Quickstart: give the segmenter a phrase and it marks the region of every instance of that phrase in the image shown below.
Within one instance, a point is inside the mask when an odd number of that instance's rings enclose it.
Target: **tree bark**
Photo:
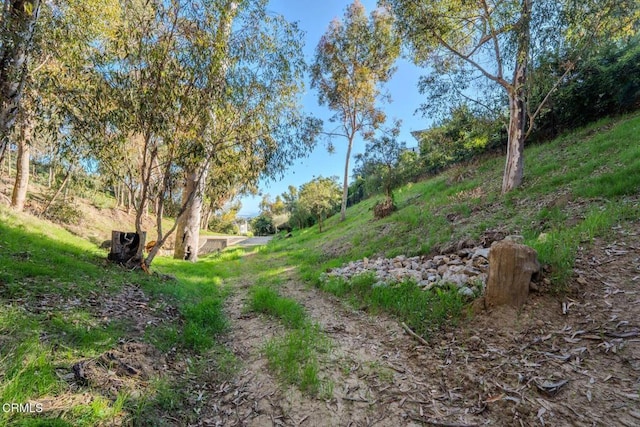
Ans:
[[[184,213],[178,220],[177,233],[174,254],[174,259],[181,259],[196,262],[198,258],[199,236],[201,217],[203,202],[203,192],[207,175],[206,168],[200,175],[197,169],[190,171],[187,175],[183,194],[182,203],[187,206]]]
[[[345,168],[343,186],[343,190],[341,206],[341,215],[340,220],[345,222],[346,216],[346,212],[348,193],[348,177],[350,157],[352,149],[354,136],[353,133],[349,138],[348,142],[348,146],[345,164]]]
[[[9,139],[19,108],[27,73],[27,59],[39,12],[40,0],[13,0],[6,1],[2,16],[2,27],[0,53],[0,164],[9,144]]]
[[[31,140],[33,129],[33,123],[29,114],[24,111],[20,138],[18,142],[18,149],[16,167],[16,176],[12,194],[11,206],[18,211],[23,211],[27,193],[29,180],[30,158],[30,152]]]
[[[502,186],[502,194],[506,193],[518,187],[522,184],[524,167],[524,152],[526,113],[524,100],[522,96],[517,94],[509,94],[510,118],[508,132],[508,139],[506,160]]]
[[[530,41],[531,0],[522,0],[522,10],[517,32],[518,44],[514,74],[512,86],[508,90],[510,117],[508,132],[507,154],[502,186],[502,194],[506,193],[522,185],[524,165],[524,146],[527,120],[525,84],[526,84]]]

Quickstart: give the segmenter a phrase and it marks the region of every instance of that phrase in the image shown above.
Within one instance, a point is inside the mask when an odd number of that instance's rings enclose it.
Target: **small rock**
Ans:
[[[464,296],[469,297],[473,297],[474,295],[474,291],[468,287],[464,286],[458,290],[458,293]]]
[[[472,259],[476,259],[477,257],[481,257],[487,260],[489,259],[489,256],[490,248],[480,248],[476,250],[475,249],[474,255],[473,253]]]
[[[446,283],[451,283],[457,286],[457,287],[461,287],[467,284],[468,282],[468,276],[461,274],[453,273],[449,271],[446,272],[446,273],[442,275],[442,281]]]
[[[462,273],[468,276],[477,276],[482,272],[471,266],[468,265],[463,268]]]

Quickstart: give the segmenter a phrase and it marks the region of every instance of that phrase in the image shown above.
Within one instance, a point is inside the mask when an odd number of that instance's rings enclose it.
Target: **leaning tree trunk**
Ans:
[[[57,199],[64,189],[65,189],[71,175],[71,169],[68,169],[64,178],[60,186],[53,196],[49,201],[43,210],[40,215],[44,216],[50,207]]]
[[[30,146],[33,127],[31,117],[28,112],[24,112],[24,118],[21,129],[21,134],[18,143],[18,147],[16,173],[16,177],[12,194],[11,206],[18,211],[23,211],[26,198],[29,180],[30,154]]]
[[[18,112],[26,77],[27,66],[27,58],[34,32],[40,6],[40,0],[12,0],[5,1],[2,13],[2,30],[0,44],[0,162],[1,164],[9,143],[9,137]]]
[[[526,120],[525,87],[526,83],[530,40],[530,28],[531,0],[522,0],[522,12],[517,31],[518,45],[513,81],[513,85],[508,90],[510,118],[508,132],[507,155],[502,186],[502,193],[506,193],[520,186],[523,180],[524,162],[524,146],[526,131]]]
[[[174,253],[174,258],[196,262],[198,257],[200,222],[203,203],[203,195],[207,174],[206,168],[200,175],[197,169],[191,171],[187,174],[182,201],[184,206],[186,203],[185,211],[178,220],[177,231]]]

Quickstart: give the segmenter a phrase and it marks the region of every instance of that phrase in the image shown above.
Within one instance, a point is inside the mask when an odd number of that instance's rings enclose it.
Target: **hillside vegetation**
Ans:
[[[396,191],[397,212],[382,220],[372,220],[375,197],[351,207],[344,223],[337,216],[327,219],[320,233],[317,226],[293,232],[292,238],[278,238],[264,248],[229,250],[192,264],[159,257],[151,276],[106,264],[90,220],[85,223],[83,239],[47,222],[0,208],[0,402],[30,402],[44,413],[28,415],[7,412],[0,414],[2,422],[11,425],[91,426],[101,424],[184,425],[204,419],[233,421],[217,405],[234,413],[239,403],[217,397],[215,390],[238,386],[237,373],[256,369],[261,380],[242,382],[253,393],[268,393],[259,387],[300,390],[301,407],[321,411],[318,398],[330,401],[340,395],[341,375],[353,374],[334,348],[343,345],[327,338],[327,327],[317,319],[334,317],[315,293],[313,303],[302,304],[299,298],[305,287],[295,280],[299,277],[387,322],[384,311],[430,340],[464,321],[466,301],[454,291],[431,294],[409,284],[374,290],[365,276],[350,283],[319,280],[326,270],[363,257],[435,254],[462,240],[479,240],[487,230],[524,235],[525,242],[536,249],[545,268],[546,292],[561,295],[571,287],[577,253],[598,239],[612,239],[611,230],[629,227],[640,218],[640,114],[615,119],[604,120],[545,144],[528,147],[525,158],[526,176],[522,188],[501,196],[502,157],[489,157],[453,168],[438,176],[407,185]],[[394,372],[369,359],[367,375],[393,384]],[[265,365],[277,380],[276,384],[263,369]],[[44,417],[49,424],[37,424]]]
[[[552,281],[556,287],[562,287],[570,275],[577,246],[590,242],[594,237],[604,235],[617,223],[638,219],[638,195],[640,191],[640,118],[637,114],[618,119],[606,119],[547,143],[528,147],[525,153],[526,174],[522,188],[503,195],[499,192],[503,163],[502,156],[492,156],[456,166],[439,175],[417,183],[410,183],[394,192],[399,211],[382,220],[373,220],[372,208],[383,196],[370,198],[352,207],[344,223],[335,216],[329,219],[321,234],[316,227],[295,232],[294,237],[274,245],[274,251],[286,250],[299,261],[308,279],[316,280],[322,271],[362,257],[431,254],[440,252],[449,244],[465,239],[478,241],[485,231],[494,230],[523,235],[526,242],[537,250],[542,263],[550,267]]]

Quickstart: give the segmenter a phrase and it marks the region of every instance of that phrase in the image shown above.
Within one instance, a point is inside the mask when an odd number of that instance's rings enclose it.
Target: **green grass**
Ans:
[[[328,398],[332,396],[333,389],[332,382],[320,378],[319,359],[321,354],[330,352],[331,346],[330,342],[320,330],[318,326],[307,322],[303,327],[290,330],[281,337],[276,337],[267,341],[264,348],[265,354],[269,362],[269,366],[285,383],[294,384],[303,392],[313,395],[317,395],[323,398]]]
[[[275,337],[267,341],[264,346],[264,352],[268,360],[270,369],[285,383],[297,386],[301,391],[310,395],[317,395],[324,398],[332,397],[332,383],[321,378],[320,369],[322,355],[329,352],[331,348],[330,342],[318,325],[311,321],[303,307],[294,299],[283,297],[272,286],[262,285],[254,285],[250,290],[250,299],[247,306],[248,310],[264,314],[281,322],[286,328],[284,335]]]
[[[356,306],[363,307],[374,313],[382,311],[388,312],[405,322],[412,330],[426,338],[439,329],[444,326],[455,324],[463,315],[466,302],[465,298],[459,294],[457,288],[453,287],[428,291],[422,291],[413,281],[406,281],[392,285],[382,286],[376,286],[377,278],[372,274],[362,274],[349,281],[338,278],[332,278],[321,285],[322,289],[339,297],[351,298],[351,302]]]
[[[258,285],[251,288],[250,297],[249,309],[253,311],[267,314],[275,317],[281,320],[287,327],[294,328],[302,328],[308,321],[306,313],[303,307],[294,300],[289,298],[282,297],[271,287]]]

